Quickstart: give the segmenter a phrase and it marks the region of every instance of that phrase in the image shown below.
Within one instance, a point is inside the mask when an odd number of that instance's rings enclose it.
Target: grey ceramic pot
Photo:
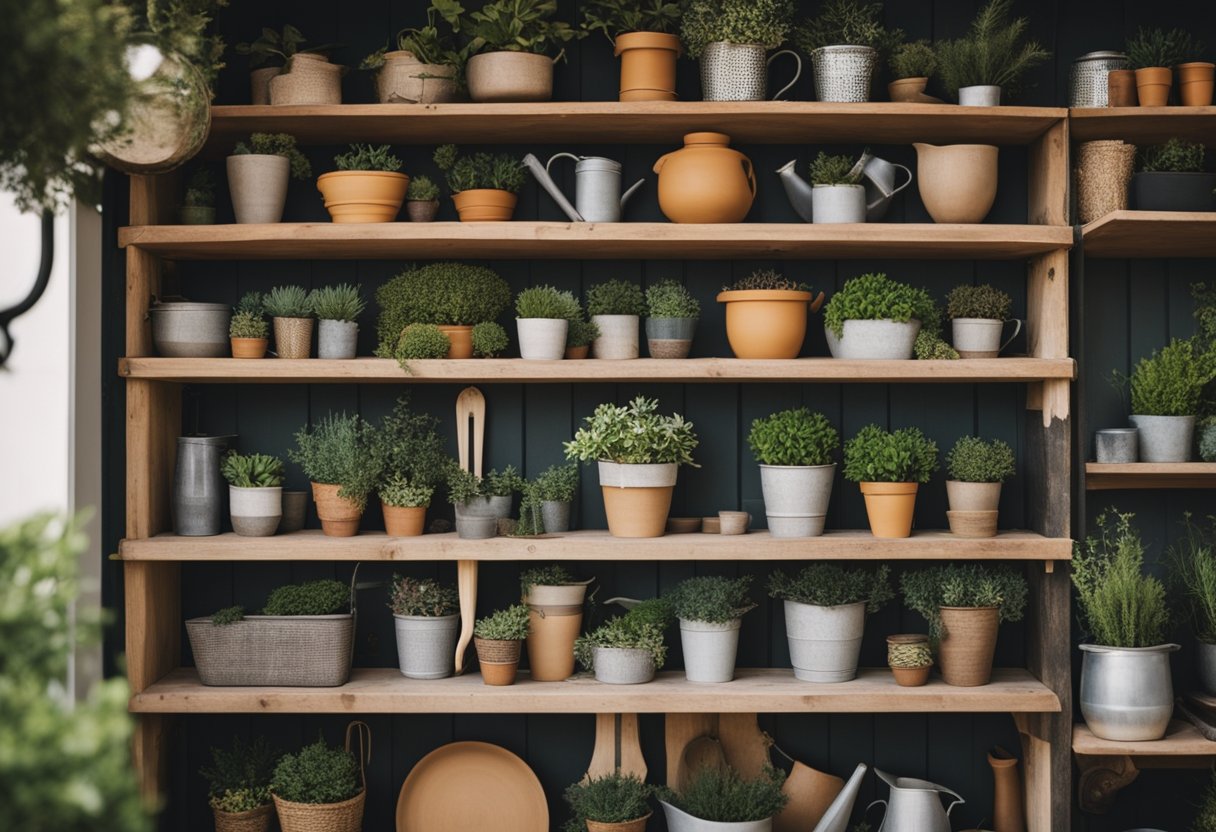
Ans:
[[[1176,416],[1132,415],[1129,420],[1138,429],[1139,455],[1140,461],[1154,463],[1188,462],[1191,458],[1195,423],[1195,416]]]
[[[229,355],[230,345],[228,331],[231,313],[230,307],[224,304],[181,302],[155,303],[149,310],[151,319],[153,342],[159,355],[166,357],[200,357],[204,358],[225,357]]]
[[[399,668],[405,677],[417,679],[438,679],[453,675],[455,651],[460,624],[460,615],[435,617],[394,615],[394,621],[399,660]]]
[[[357,322],[353,322],[321,319],[319,323],[318,336],[318,358],[334,360],[352,359],[356,357],[357,347],[358,326]]]
[[[1097,462],[1107,464],[1134,463],[1138,461],[1139,455],[1138,428],[1118,428],[1097,430],[1095,434],[1095,457]]]
[[[570,531],[571,501],[541,501],[541,511],[544,530],[547,533],[562,533]]]
[[[655,667],[653,658],[649,651],[643,649],[627,648],[613,648],[595,647],[594,652],[595,677],[597,681],[609,684],[639,684],[651,681],[655,674]]]

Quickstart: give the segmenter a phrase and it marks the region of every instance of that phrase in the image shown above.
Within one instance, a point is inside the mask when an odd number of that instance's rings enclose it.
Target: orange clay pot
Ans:
[[[384,504],[382,507],[386,530],[386,535],[394,537],[405,537],[422,535],[425,527],[426,507],[401,507]]]
[[[683,51],[677,35],[643,31],[623,34],[616,37],[614,54],[621,58],[620,88],[619,101],[676,101],[676,61]]]
[[[493,221],[511,221],[517,202],[517,196],[509,191],[494,189],[472,189],[453,194],[452,198],[459,215],[459,221],[464,222]]]
[[[1136,106],[1138,101],[1135,72],[1129,69],[1122,70],[1111,70],[1108,74],[1108,107],[1129,107]]]
[[[859,487],[865,499],[867,515],[872,533],[877,538],[908,538],[911,533],[918,483],[861,482]]]
[[[1205,62],[1191,62],[1178,65],[1179,85],[1181,102],[1183,106],[1208,106],[1212,104],[1213,97],[1214,77],[1216,73],[1216,64]]]
[[[394,221],[398,215],[408,187],[409,177],[401,173],[381,171],[334,171],[320,175],[317,181],[317,187],[324,199],[324,204],[334,223],[377,223]]]
[[[327,484],[312,482],[312,488],[314,501],[324,534],[328,536],[344,537],[356,535],[363,511],[355,502],[339,495],[341,486],[336,484]]]
[[[580,360],[589,358],[590,345],[583,345],[578,347],[568,347],[565,352],[564,358],[568,360]]]
[[[473,359],[472,326],[460,325],[441,325],[437,327],[448,337],[450,345],[448,353],[446,357],[450,359]]]
[[[238,338],[230,338],[232,357],[240,359],[264,359],[268,346],[268,338]]]
[[[1163,67],[1149,67],[1135,70],[1136,82],[1139,106],[1167,106],[1169,94],[1172,83],[1172,69]]]
[[[532,681],[544,682],[563,681],[573,674],[575,665],[574,644],[580,632],[583,616],[583,605],[559,606],[535,605],[529,604],[529,631],[526,644]]]
[[[736,357],[742,359],[793,359],[799,355],[806,335],[808,303],[813,299],[810,292],[790,290],[751,290],[747,291],[724,291],[718,294],[717,301],[726,304],[726,326],[728,341]]]
[[[747,156],[729,147],[730,138],[725,134],[713,132],[698,132],[685,135],[683,148],[664,155],[657,160],[652,169],[659,176],[658,197],[661,210],[670,221],[678,223],[735,223],[743,221],[751,207],[756,191],[754,168]]]

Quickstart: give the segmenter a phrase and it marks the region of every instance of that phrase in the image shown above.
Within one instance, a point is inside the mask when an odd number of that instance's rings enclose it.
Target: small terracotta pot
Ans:
[[[651,812],[641,817],[630,821],[610,823],[595,821],[589,819],[585,820],[587,832],[644,832],[648,820],[651,816]]]
[[[334,223],[378,223],[394,221],[398,215],[408,187],[409,177],[402,173],[382,171],[333,171],[321,175],[317,181],[317,187],[323,197],[324,203]]]
[[[920,103],[925,96],[925,91],[928,81],[928,77],[913,77],[895,80],[888,84],[888,92],[891,102]]]
[[[926,684],[930,676],[931,666],[925,666],[916,668],[894,667],[891,668],[895,681],[901,686],[911,687],[922,686]]]
[[[447,359],[473,359],[472,326],[456,325],[442,325],[438,327],[448,337],[450,345]]]
[[[363,511],[355,502],[338,494],[341,489],[341,485],[312,482],[313,498],[324,534],[328,536],[343,537],[353,536],[357,534],[360,521]]]
[[[1135,74],[1139,106],[1167,106],[1169,94],[1172,83],[1172,69],[1164,67],[1150,67],[1135,70]]]
[[[213,807],[214,824],[216,832],[266,832],[270,829],[271,823],[274,818],[274,804],[267,804],[248,811],[236,813],[222,811]]]
[[[411,222],[430,222],[434,221],[439,209],[439,202],[436,198],[432,200],[407,200],[406,205],[407,216]]]
[[[266,105],[270,103],[270,84],[272,79],[281,73],[282,68],[277,66],[254,69],[250,71],[251,98],[251,105]]]
[[[484,684],[491,686],[508,686],[514,684],[518,668],[518,661],[504,663],[481,661],[480,668]]]
[[[543,102],[552,99],[554,63],[552,59],[545,55],[515,51],[482,52],[471,57],[466,64],[466,78],[471,101],[481,103]]]
[[[790,290],[753,290],[749,291],[725,291],[717,294],[717,301],[726,304],[726,327],[728,340],[735,357],[743,359],[793,359],[799,355],[805,338],[807,323],[808,305],[812,299],[812,293]]]
[[[945,633],[940,641],[938,659],[943,679],[948,684],[958,686],[980,686],[989,684],[999,624],[999,611],[997,607],[968,608],[952,607],[941,607],[940,613]]]
[[[493,686],[502,686],[514,684],[521,651],[521,642],[517,640],[491,640],[475,637],[474,642],[484,683]]]
[[[233,358],[244,359],[264,359],[268,346],[268,338],[241,338],[231,337],[230,341]]]
[[[276,355],[282,359],[308,359],[311,354],[312,335],[314,326],[314,318],[296,318],[274,317],[272,321],[275,340]]]
[[[402,507],[383,504],[382,508],[386,529],[386,535],[394,537],[400,537],[421,536],[424,531],[427,507]]]
[[[563,681],[573,675],[575,662],[573,647],[581,629],[584,608],[581,604],[556,606],[529,604],[529,632],[526,642],[532,681],[542,682]]]
[[[451,195],[461,222],[496,221],[511,221],[517,202],[517,196],[509,191],[494,189],[472,189]]]
[[[1191,62],[1178,65],[1179,87],[1181,102],[1183,106],[1211,106],[1213,98],[1214,75],[1216,77],[1216,64],[1205,62]]]
[[[677,35],[644,31],[620,34],[615,41],[614,55],[621,57],[620,90],[619,101],[676,101],[676,63],[683,50]]]
[[[881,538],[905,538],[910,536],[913,522],[918,483],[861,482],[859,487],[865,499],[867,515],[873,536]]]
[[[583,345],[576,347],[568,347],[565,352],[564,358],[568,360],[581,360],[589,358],[590,345]]]
[[[1108,92],[1108,107],[1129,107],[1136,106],[1138,102],[1135,71],[1128,69],[1118,69],[1109,71],[1107,78]]]

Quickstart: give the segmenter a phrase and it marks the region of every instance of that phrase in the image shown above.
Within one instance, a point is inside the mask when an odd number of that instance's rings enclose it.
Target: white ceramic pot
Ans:
[[[501,103],[520,102],[542,102],[552,99],[553,77],[553,61],[545,55],[514,51],[480,52],[469,59],[466,66],[466,76],[470,97],[473,102]]]
[[[1131,415],[1130,420],[1131,424],[1138,429],[1139,458],[1141,462],[1158,463],[1186,462],[1191,460],[1195,422],[1195,416],[1175,416]]]
[[[1004,325],[1003,321],[996,319],[968,318],[954,318],[952,322],[953,345],[962,358],[997,358],[1001,348],[1001,336]]]
[[[963,106],[985,106],[990,107],[999,106],[1001,101],[1001,87],[996,85],[976,85],[974,86],[960,87],[958,92],[959,104]]]
[[[741,623],[741,619],[735,619],[728,622],[718,623],[681,619],[679,623],[686,678],[691,682],[720,683],[733,680]]]
[[[912,358],[916,338],[922,324],[917,320],[902,322],[887,320],[846,320],[843,325],[843,334],[839,339],[830,328],[825,326],[826,338],[832,357],[842,359],[887,360],[907,360]]]
[[[820,536],[823,532],[835,476],[836,463],[819,466],[784,466],[760,465],[761,483],[769,532],[772,537],[785,538]]]
[[[452,675],[454,669],[455,651],[460,624],[460,616],[455,615],[432,617],[394,615],[394,621],[400,670],[405,677],[417,679],[439,679]]]
[[[528,360],[559,360],[564,357],[566,340],[569,324],[566,319],[538,318],[516,318],[521,358]]]
[[[865,602],[829,607],[818,606],[786,600],[784,604],[786,626],[791,660],[796,678],[806,681],[824,683],[844,682],[855,678],[864,629],[866,610]]]
[[[863,223],[866,217],[866,207],[865,188],[861,185],[814,185],[812,191],[813,223],[822,224]]]
[[[341,360],[356,358],[357,346],[358,326],[357,322],[320,319],[318,330],[318,359]]]
[[[594,652],[594,668],[596,681],[608,684],[641,684],[651,681],[654,677],[656,670],[653,658],[648,650],[632,648],[615,648],[595,647]]]
[[[249,154],[228,156],[226,162],[227,177],[232,200],[236,223],[277,223],[281,221],[286,199],[291,165],[286,157],[277,155]]]
[[[949,507],[954,511],[998,511],[1002,483],[983,483],[947,480],[946,484]]]
[[[282,516],[282,487],[241,487],[229,485],[230,515],[234,532],[239,535],[256,537],[271,536],[277,532]]]
[[[668,832],[771,832],[773,825],[772,817],[758,821],[738,822],[721,822],[704,820],[693,816],[664,801],[660,801],[666,819]]]
[[[635,359],[639,357],[639,344],[640,324],[639,315],[594,315],[590,320],[598,326],[601,335],[592,342],[592,357],[599,359]]]

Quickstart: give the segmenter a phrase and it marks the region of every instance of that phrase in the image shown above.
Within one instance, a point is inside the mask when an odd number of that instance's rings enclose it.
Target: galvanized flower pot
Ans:
[[[679,623],[686,678],[691,682],[721,683],[733,680],[741,622],[741,618],[722,623],[680,619]]]
[[[866,606],[864,602],[828,607],[785,600],[784,605],[787,636],[795,677],[804,681],[826,683],[843,682],[855,679],[865,622]]]
[[[765,46],[757,44],[740,44],[725,42],[715,42],[707,45],[699,61],[702,87],[702,98],[706,101],[758,101],[767,99],[767,69],[779,55],[788,54],[795,58],[797,65],[795,76],[787,85],[779,90],[772,98],[777,99],[795,84],[801,73],[801,58],[792,50],[782,50],[766,58]]]
[[[835,45],[812,50],[811,55],[816,99],[823,102],[858,103],[869,101],[872,78],[877,62],[878,53],[873,47],[848,45]]]
[[[1165,734],[1174,706],[1169,655],[1180,648],[1176,643],[1139,648],[1119,648],[1088,644],[1080,644],[1083,655],[1080,689],[1080,708],[1086,723],[1094,735],[1102,739],[1118,741],[1147,741],[1161,739]]]
[[[456,614],[448,616],[411,616],[393,615],[400,668],[401,673],[408,678],[421,679],[439,679],[452,675],[454,668],[455,651],[461,618]]]

